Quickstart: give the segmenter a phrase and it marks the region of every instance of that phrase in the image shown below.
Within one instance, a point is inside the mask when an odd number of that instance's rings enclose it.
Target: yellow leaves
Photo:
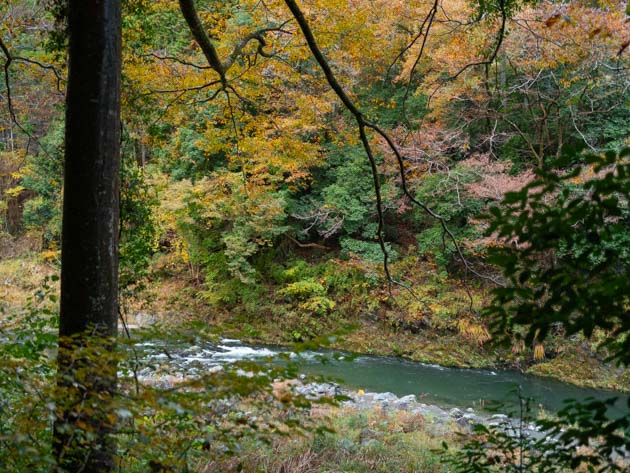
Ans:
[[[539,343],[535,343],[534,346],[533,353],[533,359],[539,361],[545,358],[545,350],[543,344]]]
[[[429,305],[428,303],[428,307],[433,313],[439,312],[442,310],[442,306],[436,303],[430,303]]]
[[[481,346],[492,338],[487,328],[479,322],[471,320],[467,318],[462,318],[457,321],[457,328],[460,334],[472,341]]]
[[[15,198],[19,196],[25,189],[22,185],[18,185],[13,187],[6,190],[5,193],[8,197]]]
[[[60,252],[59,250],[51,249],[52,250],[47,250],[42,252],[39,256],[43,259],[42,260],[48,263],[58,262],[60,258]]]
[[[554,80],[566,89],[583,79],[587,70],[597,70],[602,63],[618,57],[630,46],[624,12],[618,7],[602,8],[589,4],[573,2],[564,5],[548,2],[543,2],[519,11],[518,18],[508,21],[508,35],[504,37],[493,72],[500,77],[503,66],[533,82],[545,71],[555,69]],[[487,59],[494,48],[498,29],[497,22],[481,21],[461,34],[457,27],[451,27],[452,31],[448,31],[448,23],[435,25],[433,32],[436,39],[432,44],[430,37],[425,52],[425,57],[419,64],[420,72],[427,71],[421,88],[426,93],[432,94],[432,111],[430,116],[434,118],[446,118],[452,109],[451,100],[478,100],[483,97],[485,78],[483,68],[475,67],[468,68],[455,82],[440,82],[446,74],[453,74],[469,64]],[[444,12],[457,14],[457,0],[448,0],[444,4]],[[417,50],[411,49],[402,74],[409,72],[409,63],[417,58]]]

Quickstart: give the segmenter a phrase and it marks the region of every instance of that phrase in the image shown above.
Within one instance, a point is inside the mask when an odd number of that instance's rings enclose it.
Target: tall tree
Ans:
[[[68,0],[69,70],[66,102],[65,169],[62,242],[61,294],[58,367],[58,402],[53,443],[59,471],[103,472],[112,470],[115,465],[115,443],[113,437],[116,419],[113,409],[113,397],[116,387],[116,364],[112,355],[117,331],[118,301],[118,211],[120,144],[121,32],[120,0]]]

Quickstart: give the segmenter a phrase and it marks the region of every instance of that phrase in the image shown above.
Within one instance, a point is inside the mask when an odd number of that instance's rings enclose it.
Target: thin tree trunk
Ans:
[[[116,421],[113,400],[116,389],[116,363],[113,354],[117,332],[118,302],[118,207],[120,151],[121,24],[120,13],[120,0],[68,0],[69,70],[66,104],[65,171],[62,234],[62,258],[58,372],[57,411],[53,437],[53,446],[57,461],[58,471],[96,473],[111,471],[115,468],[115,442],[113,437]]]

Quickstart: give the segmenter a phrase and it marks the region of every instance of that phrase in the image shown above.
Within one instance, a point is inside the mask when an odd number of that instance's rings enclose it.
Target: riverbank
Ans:
[[[155,272],[144,288],[123,299],[123,308],[129,323],[143,326],[155,323],[175,326],[196,320],[202,322],[209,330],[253,344],[289,346],[296,342],[305,342],[312,345],[321,344],[330,348],[354,353],[397,357],[418,362],[465,368],[515,369],[541,376],[549,377],[580,386],[630,392],[630,370],[618,368],[602,361],[605,355],[596,348],[596,341],[553,338],[548,341],[544,358],[535,361],[528,353],[515,354],[511,349],[480,342],[447,324],[440,328],[435,323],[414,327],[397,323],[409,316],[412,304],[402,308],[403,296],[397,302],[375,288],[367,291],[362,282],[344,283],[345,293],[339,284],[327,294],[335,299],[335,308],[328,313],[322,314],[300,309],[300,303],[278,296],[280,285],[270,283],[251,299],[239,295],[231,303],[208,301],[206,288],[179,271]],[[0,260],[1,301],[0,309],[8,314],[26,305],[29,298],[41,292],[45,277],[55,273],[54,263],[44,261],[40,256],[31,254]],[[435,314],[461,312],[466,304],[466,292],[454,284],[443,283],[441,295],[436,292],[436,279],[431,279],[422,288],[425,299],[431,302]],[[482,297],[481,288],[473,289],[478,299]],[[56,284],[48,282],[54,291]],[[408,314],[395,316],[399,311]]]
[[[471,408],[445,407],[418,401],[416,395],[411,394],[400,396],[390,392],[366,392],[362,390],[355,391],[343,389],[336,383],[312,383],[304,384],[300,383],[293,386],[295,392],[306,397],[311,400],[316,400],[326,397],[344,396],[349,398],[342,402],[340,407],[358,412],[367,411],[398,413],[404,412],[412,416],[419,416],[425,425],[425,429],[437,436],[445,436],[454,432],[471,432],[474,425],[481,424],[490,427],[496,427],[504,429],[509,435],[516,436],[519,428],[524,436],[537,438],[541,438],[539,430],[533,423],[526,420],[522,426],[519,419],[514,419],[503,413],[484,413]]]
[[[262,471],[272,473],[319,473],[323,472],[390,473],[394,472],[409,473],[445,473],[454,471],[444,463],[444,457],[440,451],[445,441],[453,446],[461,441],[456,434],[457,429],[450,430],[433,428],[432,423],[422,416],[405,411],[369,410],[360,410],[347,406],[336,407],[318,406],[310,411],[309,419],[327,428],[317,431],[305,432],[300,435],[280,436],[269,442],[246,441],[237,459],[216,460],[203,466],[207,472],[221,471],[227,473]]]
[[[602,392],[583,392],[572,386],[573,394],[561,391],[570,387],[557,382],[533,380],[543,396],[528,401],[532,378],[505,379],[505,374],[479,370],[450,369],[379,357],[362,357],[345,360],[328,352],[325,364],[320,358],[325,354],[310,352],[288,353],[276,347],[253,347],[244,345],[234,339],[222,339],[217,342],[192,335],[189,343],[169,344],[159,339],[154,342],[146,341],[135,346],[148,348],[148,353],[139,355],[149,366],[138,373],[138,379],[163,391],[172,392],[194,386],[194,376],[210,373],[214,376],[237,374],[245,380],[254,378],[279,362],[269,365],[250,362],[267,360],[274,355],[283,354],[281,366],[290,358],[299,363],[289,371],[289,378],[276,378],[264,398],[267,406],[281,402],[282,406],[274,415],[305,427],[316,426],[315,431],[305,431],[296,444],[276,437],[272,451],[265,445],[246,446],[247,462],[280,462],[279,471],[308,471],[301,468],[325,464],[333,458],[353,466],[350,470],[331,471],[448,471],[432,468],[443,464],[446,452],[437,452],[436,442],[446,441],[455,453],[465,441],[478,438],[485,442],[483,431],[496,441],[525,442],[528,449],[539,449],[541,444],[553,449],[555,434],[544,434],[534,420],[540,416],[549,419],[562,407],[561,398],[570,397],[578,400],[602,396]],[[466,406],[470,400],[484,396],[487,401],[494,398],[497,386],[511,385],[513,381],[520,381],[522,398],[517,397],[517,407],[509,403],[495,406],[496,411],[485,410],[491,403],[481,404],[475,409]],[[260,419],[260,413],[249,407],[239,395],[229,395],[221,404],[226,411],[243,412],[241,422],[248,424]],[[431,452],[431,462],[418,469],[364,469],[364,463],[375,450],[387,454],[379,466],[410,465],[429,460],[425,454]],[[436,376],[442,381],[442,400],[451,399],[446,403],[436,403],[432,378]],[[627,414],[627,399],[621,399],[609,413],[614,418]],[[328,377],[345,374],[348,378],[342,385],[327,381],[315,381],[321,376]],[[232,471],[225,465],[215,462],[211,471]],[[629,459],[616,453],[612,458],[619,464]],[[157,374],[150,366],[161,365],[161,374]],[[415,448],[410,450],[406,441],[415,442]],[[419,395],[402,393],[425,391]],[[367,389],[349,387],[359,384]],[[335,398],[340,404],[330,406]],[[239,360],[247,364],[232,365]],[[386,391],[390,387],[399,393]],[[261,471],[274,471],[264,467]],[[294,470],[289,465],[301,467]]]
[[[589,340],[579,337],[567,339],[558,334],[549,336],[539,352],[524,346],[498,346],[492,343],[484,321],[469,314],[471,297],[477,308],[487,303],[487,289],[473,284],[463,287],[459,281],[446,278],[432,264],[418,260],[404,262],[409,268],[397,268],[411,272],[414,267],[421,276],[414,279],[414,295],[400,288],[388,289],[367,279],[363,270],[346,262],[332,259],[328,261],[300,262],[286,268],[276,268],[271,272],[276,276],[248,287],[229,280],[223,284],[192,284],[186,275],[173,270],[156,273],[141,297],[131,303],[129,312],[157,314],[159,320],[167,324],[178,324],[183,320],[200,320],[224,336],[238,338],[252,344],[288,346],[297,342],[356,353],[399,357],[413,361],[464,368],[513,369],[581,386],[626,392],[630,392],[630,370],[617,367],[606,362],[607,352],[598,348],[597,333]]]
[[[455,471],[469,471],[472,466],[464,450],[472,445],[471,439],[477,438],[479,448],[495,455],[497,471],[517,467],[519,461],[510,455],[520,446],[531,449],[533,445],[553,445],[554,439],[546,435],[532,422],[510,419],[503,415],[480,416],[471,410],[463,411],[454,408],[448,412],[438,407],[419,403],[413,396],[397,397],[390,393],[369,393],[345,392],[351,399],[336,407],[315,405],[309,410],[308,418],[328,428],[299,435],[276,438],[270,443],[254,443],[246,445],[238,461],[215,461],[207,471],[257,471],[291,473],[347,472],[378,473],[404,472],[443,473]],[[333,395],[338,389],[333,385],[310,385],[301,386],[315,395]],[[568,467],[561,462],[549,468],[556,472],[587,471],[584,465]],[[615,465],[623,472],[630,464],[630,457],[613,454]],[[457,456],[465,461],[454,469],[450,461]],[[487,445],[489,435],[496,443]],[[528,449],[526,455],[539,453]],[[592,449],[581,447],[581,453]],[[477,431],[473,432],[472,425],[477,425]],[[484,436],[483,429],[489,429]]]

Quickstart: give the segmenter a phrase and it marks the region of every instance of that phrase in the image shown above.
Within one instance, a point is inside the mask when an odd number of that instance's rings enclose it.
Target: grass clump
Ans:
[[[207,472],[216,471],[234,472],[241,471],[267,473],[437,473],[449,471],[442,463],[438,449],[444,437],[443,432],[434,432],[430,421],[420,415],[407,412],[388,412],[380,410],[360,411],[346,407],[335,408],[319,407],[311,411],[310,415],[319,419],[324,429],[298,437],[278,437],[270,444],[247,445],[238,461],[234,459],[206,464],[201,471]]]

